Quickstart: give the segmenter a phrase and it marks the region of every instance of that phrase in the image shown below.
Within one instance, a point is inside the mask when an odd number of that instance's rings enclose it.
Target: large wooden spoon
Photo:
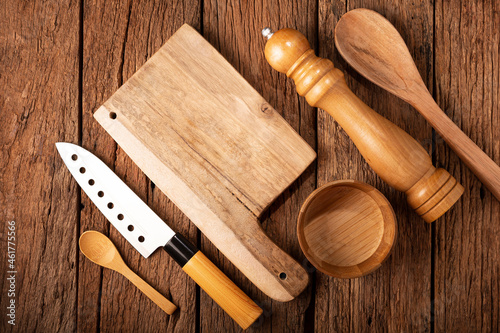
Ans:
[[[116,248],[110,239],[100,232],[94,231],[86,231],[81,236],[79,242],[80,249],[85,256],[93,262],[101,266],[112,269],[123,275],[129,280],[165,312],[170,315],[177,309],[177,307],[157,291],[148,284],[136,274],[125,264]]]
[[[374,83],[385,89],[409,103],[420,112],[462,160],[500,202],[500,167],[473,142],[468,136],[464,134],[440,108],[436,103],[427,89],[419,73],[404,41],[393,25],[385,18],[376,12],[366,9],[355,9],[342,16],[335,29],[335,45],[345,60],[361,74]]]

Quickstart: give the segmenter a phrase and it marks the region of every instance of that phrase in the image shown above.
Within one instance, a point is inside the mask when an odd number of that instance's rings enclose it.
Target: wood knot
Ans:
[[[261,106],[261,112],[262,112],[267,115],[271,115],[273,112],[273,108],[267,103],[263,103]]]

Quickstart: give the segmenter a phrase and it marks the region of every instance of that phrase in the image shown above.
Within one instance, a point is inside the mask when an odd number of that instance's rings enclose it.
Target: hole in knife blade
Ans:
[[[134,230],[134,226],[133,225],[129,225],[128,228],[129,231],[133,231]]]
[[[99,191],[98,194],[99,197],[103,197],[104,196],[104,192],[103,191]]]
[[[78,158],[79,157],[75,154],[74,153],[71,157],[73,161],[76,161]]]
[[[88,184],[92,186],[96,183],[95,182],[93,179],[89,179]]]
[[[144,242],[145,238],[143,236],[139,236],[138,238],[139,242],[142,242],[140,243]]]
[[[109,202],[107,205],[108,208],[111,209],[115,206],[114,205],[112,202]]]
[[[117,115],[115,112],[111,112],[110,111],[109,116],[111,119],[116,119]]]
[[[120,221],[124,219],[124,215],[122,214],[118,214],[117,217],[119,221],[120,219]]]
[[[84,174],[86,171],[87,170],[83,167],[82,167],[79,169],[80,173]]]

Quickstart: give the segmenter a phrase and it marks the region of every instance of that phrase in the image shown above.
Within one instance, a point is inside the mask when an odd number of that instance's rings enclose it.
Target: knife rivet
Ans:
[[[129,225],[128,228],[129,231],[133,231],[134,230],[134,226],[133,225]]]
[[[112,202],[109,202],[107,205],[108,208],[111,209],[115,206],[114,205]]]
[[[79,170],[81,174],[82,172],[82,174],[86,172],[86,169],[83,167],[82,166]]]
[[[140,243],[144,242],[145,238],[143,236],[139,236],[138,238],[139,242],[142,242]]]
[[[95,182],[93,179],[89,179],[88,183],[90,183],[88,184],[92,186],[96,183]]]
[[[74,153],[71,157],[73,161],[76,161],[78,158],[79,157],[75,154]]]
[[[123,220],[124,218],[123,214],[118,214],[117,216],[118,220]]]
[[[99,191],[98,194],[99,197],[103,197],[104,196],[104,192],[103,191]]]

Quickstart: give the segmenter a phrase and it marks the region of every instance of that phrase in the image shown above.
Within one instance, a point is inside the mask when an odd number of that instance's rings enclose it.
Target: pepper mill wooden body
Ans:
[[[273,34],[270,30],[264,29],[262,34],[268,38],[265,48],[265,57],[271,66],[294,80],[297,91],[311,106],[323,109],[333,117],[351,138],[368,163],[383,180],[398,190],[406,193],[409,204],[425,221],[432,222],[442,215],[460,198],[464,189],[446,170],[434,167],[429,156],[423,147],[406,132],[368,107],[348,88],[342,72],[334,67],[330,60],[316,57],[305,36],[293,29],[282,29]]]

